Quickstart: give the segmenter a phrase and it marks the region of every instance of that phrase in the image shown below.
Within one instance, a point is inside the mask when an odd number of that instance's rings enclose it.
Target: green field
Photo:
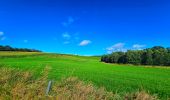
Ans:
[[[158,96],[162,98],[166,98],[170,97],[170,68],[162,67],[146,67],[142,66],[124,65],[108,64],[100,62],[100,57],[88,57],[78,56],[68,55],[54,54],[40,53],[8,52],[0,52],[0,66],[3,67],[11,67],[18,68],[22,70],[28,70],[34,73],[35,76],[41,75],[40,74],[46,66],[50,67],[51,69],[49,73],[49,80],[58,80],[64,77],[76,76],[80,79],[86,81],[90,81],[95,85],[99,87],[104,87],[109,91],[117,92],[121,94],[124,94],[128,92],[138,91],[140,89],[148,91],[152,94],[158,94]]]

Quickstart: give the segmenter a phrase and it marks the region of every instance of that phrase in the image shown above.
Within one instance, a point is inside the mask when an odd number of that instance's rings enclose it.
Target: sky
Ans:
[[[113,52],[114,51],[125,51],[129,49],[138,50],[155,46],[159,46],[170,47],[170,0],[0,0],[0,45],[9,45],[14,47],[27,48],[32,48],[44,51],[44,52],[63,53],[69,54],[88,55],[99,55]]]

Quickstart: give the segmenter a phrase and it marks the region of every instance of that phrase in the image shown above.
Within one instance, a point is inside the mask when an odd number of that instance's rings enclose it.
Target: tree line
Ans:
[[[126,64],[145,65],[151,65],[166,66],[170,66],[170,48],[165,48],[161,46],[156,46],[154,47],[142,50],[129,50],[126,52],[114,52],[110,54],[104,55],[101,57],[101,61],[103,62],[110,63],[115,63]]]
[[[14,48],[10,46],[6,45],[8,46],[4,46],[0,45],[0,51],[16,51],[29,52],[42,52],[39,50],[32,49],[22,48]]]

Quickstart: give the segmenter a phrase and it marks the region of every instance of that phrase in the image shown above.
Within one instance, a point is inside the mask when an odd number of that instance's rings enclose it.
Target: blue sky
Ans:
[[[109,53],[116,50],[126,51],[128,49],[139,49],[148,48],[157,45],[165,46],[166,47],[170,47],[170,1],[166,0],[0,0],[0,45],[10,45],[16,47],[22,47],[33,48],[48,52],[64,53],[84,55],[98,55],[102,54]]]

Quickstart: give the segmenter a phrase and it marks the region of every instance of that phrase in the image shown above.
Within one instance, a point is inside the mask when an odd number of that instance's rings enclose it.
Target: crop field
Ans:
[[[45,67],[49,67],[50,68],[48,78],[48,80],[59,80],[64,77],[77,77],[82,80],[85,81],[92,82],[95,86],[100,87],[105,87],[108,91],[112,91],[114,93],[124,94],[130,92],[134,92],[139,90],[143,90],[148,91],[152,94],[156,94],[162,99],[166,99],[170,97],[170,68],[166,67],[156,67],[146,66],[148,67],[143,66],[127,65],[109,64],[101,62],[100,61],[100,57],[87,57],[71,55],[53,54],[44,53],[40,53],[32,52],[34,53],[22,52],[0,52],[0,67],[6,67],[20,69],[18,70],[31,71],[34,75],[35,77],[39,77],[39,76]]]

